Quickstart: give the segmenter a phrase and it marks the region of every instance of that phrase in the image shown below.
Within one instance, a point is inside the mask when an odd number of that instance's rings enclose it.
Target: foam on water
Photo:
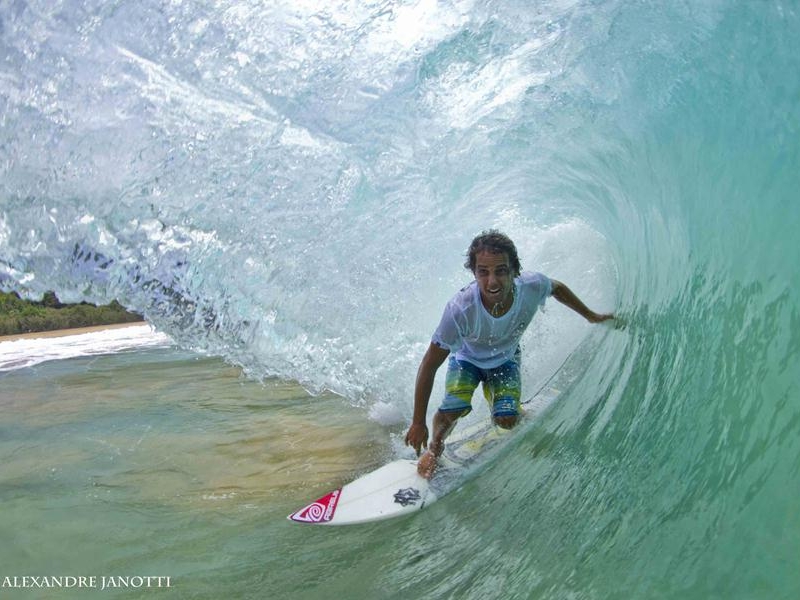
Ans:
[[[165,334],[157,331],[145,324],[67,335],[60,337],[29,337],[0,341],[0,372],[21,368],[30,367],[45,361],[139,350],[144,348],[163,347],[171,344],[171,339]]]

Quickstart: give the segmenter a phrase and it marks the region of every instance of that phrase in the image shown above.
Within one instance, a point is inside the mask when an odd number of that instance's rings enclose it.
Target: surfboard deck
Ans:
[[[401,459],[395,460],[327,494],[289,515],[288,519],[297,523],[332,525],[348,525],[366,523],[403,516],[419,511],[433,503],[448,491],[446,486],[437,485],[447,474],[467,467],[489,450],[505,442],[511,432],[497,427],[489,422],[479,422],[455,431],[449,438],[435,474],[431,482],[417,474],[417,459]],[[558,393],[553,389],[551,396]]]

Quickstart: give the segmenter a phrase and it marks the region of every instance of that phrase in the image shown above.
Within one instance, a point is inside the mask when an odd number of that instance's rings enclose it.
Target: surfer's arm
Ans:
[[[422,360],[418,370],[415,387],[414,410],[412,422],[405,439],[407,445],[412,446],[419,456],[422,446],[427,448],[428,434],[426,419],[428,406],[436,373],[449,354],[449,350],[440,347],[431,342]]]
[[[552,296],[561,303],[579,314],[592,323],[599,323],[614,318],[614,314],[600,314],[595,312],[590,309],[563,283],[551,278],[552,286]]]

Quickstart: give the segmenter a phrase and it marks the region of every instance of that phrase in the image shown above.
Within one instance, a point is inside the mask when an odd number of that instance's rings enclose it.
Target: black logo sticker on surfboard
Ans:
[[[410,505],[416,505],[416,502],[422,498],[418,489],[412,488],[399,489],[394,495],[394,501],[404,507]]]

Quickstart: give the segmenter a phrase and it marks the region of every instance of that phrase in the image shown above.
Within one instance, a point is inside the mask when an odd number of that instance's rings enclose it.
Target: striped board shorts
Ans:
[[[493,417],[518,416],[521,411],[520,407],[521,385],[518,360],[510,360],[495,368],[483,369],[465,360],[458,360],[454,355],[449,358],[445,387],[445,397],[438,411],[443,412],[470,412],[472,408],[471,403],[473,394],[479,383],[482,383],[483,394],[490,406]]]

